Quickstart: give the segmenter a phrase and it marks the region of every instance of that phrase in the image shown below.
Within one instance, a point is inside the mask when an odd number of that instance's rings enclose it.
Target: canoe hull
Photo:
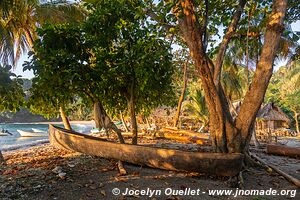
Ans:
[[[177,150],[149,147],[138,145],[122,144],[106,141],[102,139],[66,130],[55,126],[49,125],[49,139],[51,144],[63,148],[91,155],[119,160],[130,163],[157,168],[169,170],[193,172],[224,176],[234,176],[241,172],[243,156],[242,154],[233,154],[211,153],[190,152]]]

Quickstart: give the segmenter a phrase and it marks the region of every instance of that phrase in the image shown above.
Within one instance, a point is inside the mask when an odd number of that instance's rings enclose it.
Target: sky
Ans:
[[[23,65],[24,61],[28,61],[28,56],[29,55],[26,54],[22,55],[15,70],[14,71],[15,74],[20,75],[24,78],[30,78],[34,77],[33,72],[28,70],[24,72],[23,71],[22,63]],[[298,22],[291,24],[292,30],[295,31],[299,31],[300,33],[300,21],[296,21]],[[287,61],[285,60],[280,60],[282,61],[278,61],[274,67],[275,71],[276,70],[280,67],[286,64]],[[298,42],[300,45],[300,40]]]

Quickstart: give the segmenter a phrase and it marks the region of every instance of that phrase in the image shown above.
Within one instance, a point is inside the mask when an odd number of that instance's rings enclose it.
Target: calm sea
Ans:
[[[48,124],[44,124],[32,123],[28,124],[18,123],[12,123],[8,124],[0,124],[0,130],[4,129],[9,131],[9,132],[13,134],[12,136],[0,136],[0,149],[3,151],[7,151],[19,149],[37,145],[49,142],[48,137],[20,137],[20,135],[17,130],[29,131],[32,132],[32,128],[38,129],[47,132],[48,130]],[[72,124],[72,129],[78,132],[84,133],[88,132],[92,129],[92,125],[86,124]],[[63,125],[61,124],[55,124],[58,126],[63,127]]]

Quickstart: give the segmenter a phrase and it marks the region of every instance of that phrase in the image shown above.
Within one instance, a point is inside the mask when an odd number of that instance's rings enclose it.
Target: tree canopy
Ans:
[[[171,61],[170,44],[157,36],[155,30],[149,30],[144,18],[138,15],[139,8],[137,6],[139,1],[126,2],[120,1],[116,9],[116,1],[102,1],[95,5],[91,4],[87,6],[91,12],[87,20],[79,24],[47,25],[37,31],[41,40],[37,40],[32,53],[32,60],[24,64],[24,69],[33,69],[36,76],[33,80],[33,84],[31,101],[33,105],[40,107],[41,112],[45,112],[44,108],[49,106],[56,108],[60,106],[65,106],[79,96],[91,102],[100,101],[110,112],[117,113],[125,109],[129,109],[129,102],[134,102],[131,112],[148,112],[153,108],[169,102],[173,93],[172,84],[173,67]]]
[[[1,66],[0,64],[0,112],[7,111],[17,111],[23,104],[25,99],[25,95],[22,88],[22,81],[20,78],[10,71],[12,67],[9,65]]]

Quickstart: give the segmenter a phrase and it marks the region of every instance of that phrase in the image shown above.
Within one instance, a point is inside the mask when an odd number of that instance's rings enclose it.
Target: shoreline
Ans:
[[[0,123],[0,125],[3,124],[3,125],[8,124],[63,124],[63,122],[61,121],[55,122],[52,121],[48,122],[32,122],[26,123],[18,122],[4,123]],[[91,121],[70,121],[70,124],[89,124],[93,125],[95,124],[93,120],[89,120]]]
[[[48,136],[43,138],[27,138],[19,137],[17,133],[12,137],[11,136],[7,136],[3,138],[1,137],[0,145],[0,149],[3,153],[16,151],[19,150],[29,149],[29,148],[42,145],[42,144],[49,143],[49,141]],[[35,127],[35,125],[45,125],[43,126],[50,124],[61,125],[64,123],[62,122],[56,122],[50,121],[52,122],[42,122],[22,123],[0,123],[0,125],[12,126],[17,125],[15,126],[23,127],[23,125],[27,127]],[[72,126],[74,125],[79,127],[80,129],[80,126],[85,129],[94,127],[94,121],[90,120],[92,121],[69,121]],[[48,130],[48,125],[47,128]],[[19,140],[22,139],[24,140]]]
[[[3,155],[7,153],[15,152],[19,150],[25,150],[29,149],[33,147],[36,147],[41,146],[45,144],[50,144],[48,137],[47,139],[42,140],[38,141],[34,141],[30,143],[26,144],[21,144],[18,146],[7,147],[2,149],[1,148],[1,152],[3,153]]]

